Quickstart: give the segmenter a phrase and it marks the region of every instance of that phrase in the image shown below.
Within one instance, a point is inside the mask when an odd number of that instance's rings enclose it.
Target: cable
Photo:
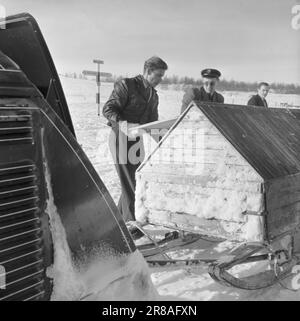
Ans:
[[[275,261],[274,268],[274,273],[277,280],[281,287],[292,292],[298,292],[299,290],[291,288],[283,284],[279,277],[279,275],[278,275],[276,267],[279,267],[280,270],[280,266],[278,265],[278,261],[275,257],[274,263]],[[298,259],[296,255],[293,255],[291,259],[296,258],[296,261],[298,261]],[[289,275],[287,274],[283,279],[287,278]]]

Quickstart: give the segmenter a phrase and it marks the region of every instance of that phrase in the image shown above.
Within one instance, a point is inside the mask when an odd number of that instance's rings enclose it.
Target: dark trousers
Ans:
[[[129,140],[125,134],[114,130],[115,139],[111,140],[110,149],[112,154],[114,158],[115,166],[120,180],[121,188],[121,195],[118,204],[118,208],[123,217],[126,222],[132,220],[136,220],[135,215],[135,191],[136,183],[135,174],[137,169],[141,163],[141,161],[144,156],[143,154],[144,152],[143,148],[138,148],[136,153],[137,159],[134,156],[133,163],[129,156],[129,150],[136,144],[136,146],[143,146],[142,138],[138,136],[136,140]]]

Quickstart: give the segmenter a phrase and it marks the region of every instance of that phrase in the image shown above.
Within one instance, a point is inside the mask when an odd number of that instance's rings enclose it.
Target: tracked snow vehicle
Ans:
[[[52,214],[57,214],[65,230],[67,242],[74,260],[84,260],[96,248],[107,247],[118,255],[128,255],[135,251],[135,246],[122,218],[117,209],[110,195],[77,141],[69,111],[55,66],[39,28],[34,18],[27,13],[6,18],[5,27],[0,29],[0,255],[1,277],[0,300],[50,300],[53,284],[47,273],[47,268],[53,264],[55,254],[53,250],[53,226],[51,226]]]

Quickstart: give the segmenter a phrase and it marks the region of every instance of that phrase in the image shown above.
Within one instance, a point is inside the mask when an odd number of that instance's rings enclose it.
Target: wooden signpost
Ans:
[[[88,76],[95,76],[97,85],[98,87],[98,91],[96,94],[96,102],[98,106],[98,116],[100,116],[100,91],[101,81],[101,77],[111,77],[112,75],[111,73],[101,72],[100,71],[100,65],[105,63],[104,62],[104,61],[98,59],[94,59],[93,62],[97,64],[97,71],[93,71],[85,70],[82,72],[83,75]]]

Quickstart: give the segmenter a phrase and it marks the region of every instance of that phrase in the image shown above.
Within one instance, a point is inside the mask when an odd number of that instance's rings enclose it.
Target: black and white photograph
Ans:
[[[98,317],[140,318],[200,316],[200,301],[300,301],[300,0],[0,0],[0,301],[98,301]],[[149,303],[139,307],[137,301]]]

